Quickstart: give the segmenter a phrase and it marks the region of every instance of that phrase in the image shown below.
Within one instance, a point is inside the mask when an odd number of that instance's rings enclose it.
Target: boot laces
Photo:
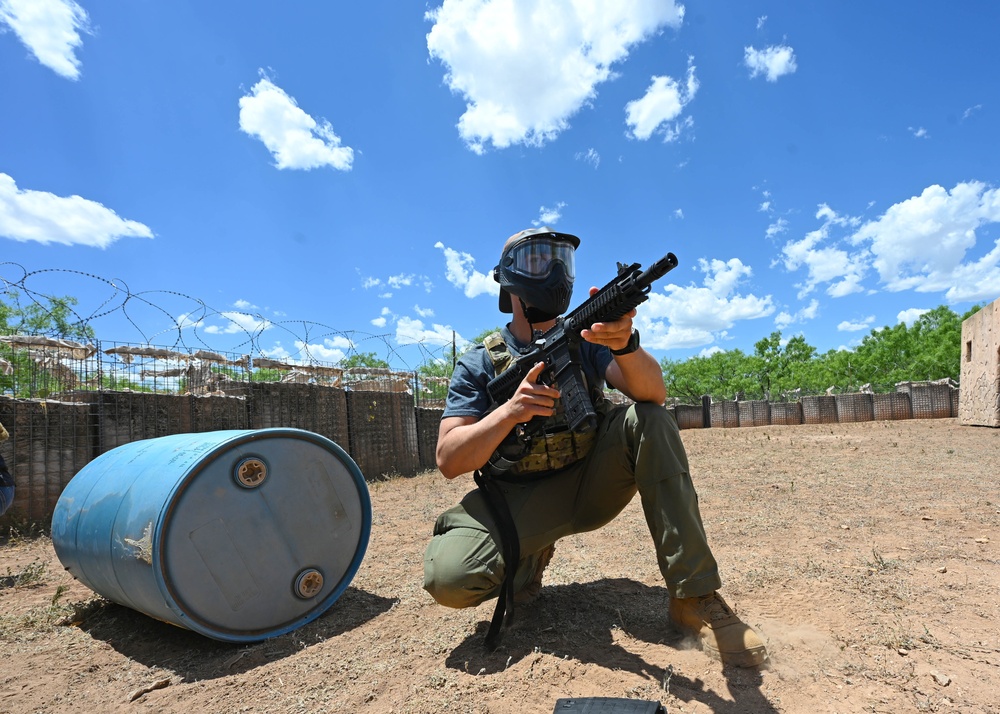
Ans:
[[[731,609],[717,593],[713,593],[700,598],[700,609],[707,621],[714,622],[724,620],[735,617],[735,613]]]

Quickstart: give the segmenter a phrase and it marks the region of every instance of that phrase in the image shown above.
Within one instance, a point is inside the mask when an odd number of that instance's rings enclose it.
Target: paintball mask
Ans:
[[[575,250],[581,241],[576,236],[555,232],[546,227],[522,231],[508,240],[502,253],[499,265],[494,270],[494,278],[500,285],[499,310],[506,313],[513,313],[512,295],[518,297],[526,307],[526,316],[530,322],[543,322],[553,319],[563,313],[569,307],[575,274]]]

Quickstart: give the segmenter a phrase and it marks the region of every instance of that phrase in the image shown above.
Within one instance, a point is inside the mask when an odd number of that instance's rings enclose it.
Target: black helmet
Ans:
[[[501,312],[513,313],[511,295],[517,296],[528,308],[527,316],[530,322],[544,322],[560,315],[568,308],[571,297],[575,272],[574,253],[580,242],[579,238],[573,235],[556,232],[546,226],[522,231],[510,237],[504,246],[499,265],[495,267],[493,277],[500,285],[499,308]]]

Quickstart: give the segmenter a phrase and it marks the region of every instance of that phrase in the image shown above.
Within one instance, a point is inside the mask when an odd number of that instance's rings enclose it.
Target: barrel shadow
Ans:
[[[161,668],[171,671],[183,681],[209,680],[249,671],[302,650],[303,646],[328,640],[359,627],[392,608],[399,600],[380,596],[349,586],[333,605],[317,619],[289,633],[255,643],[230,643],[214,640],[183,628],[151,618],[139,612],[106,600],[97,600],[83,612],[79,627],[95,639],[105,642],[122,655],[151,668]]]

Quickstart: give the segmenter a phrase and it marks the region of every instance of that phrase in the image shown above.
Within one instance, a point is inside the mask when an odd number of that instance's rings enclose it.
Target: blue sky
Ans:
[[[42,293],[74,296],[102,340],[200,346],[330,362],[353,350],[374,351],[397,367],[411,368],[502,322],[491,272],[504,239],[522,228],[544,225],[579,236],[577,295],[610,279],[617,261],[647,264],[671,250],[681,265],[659,282],[638,317],[644,344],[656,357],[678,358],[737,348],[747,351],[774,330],[803,337],[821,351],[856,345],[870,330],[907,321],[943,303],[958,312],[1000,297],[999,4],[764,2],[437,0],[424,4],[380,0],[362,3],[148,0],[0,0],[0,279]]]

